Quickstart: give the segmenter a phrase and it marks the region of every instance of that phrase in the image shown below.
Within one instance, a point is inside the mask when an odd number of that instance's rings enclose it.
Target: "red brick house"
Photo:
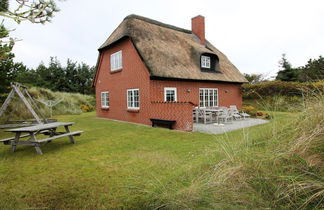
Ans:
[[[193,106],[223,106],[236,105],[241,108],[242,100],[240,87],[246,80],[235,66],[230,62],[226,56],[205,39],[204,16],[199,16],[192,18],[192,30],[187,30],[136,15],[130,15],[125,18],[99,49],[99,54],[94,84],[96,91],[96,110],[97,116],[112,119],[151,125],[150,117],[167,120],[177,120],[173,128],[181,130],[191,131],[193,126],[192,112]]]

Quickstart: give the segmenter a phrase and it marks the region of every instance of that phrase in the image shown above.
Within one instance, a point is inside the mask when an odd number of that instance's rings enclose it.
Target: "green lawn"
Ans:
[[[96,118],[93,112],[80,115],[72,115],[58,116],[59,121],[72,121],[76,123],[71,130],[81,130],[85,131],[80,137],[76,137],[76,145],[69,144],[68,138],[58,139],[42,147],[44,155],[37,155],[33,147],[19,146],[16,153],[10,153],[10,147],[0,144],[0,209],[23,209],[27,208],[48,209],[106,209],[110,208],[145,209],[153,209],[157,207],[176,208],[212,208],[209,193],[217,193],[215,189],[211,190],[208,183],[204,185],[202,181],[206,173],[216,169],[220,164],[234,161],[236,154],[245,149],[257,150],[256,157],[265,150],[266,140],[281,129],[289,122],[293,115],[288,113],[276,113],[275,118],[270,123],[221,135],[212,135],[201,133],[189,133],[132,124]],[[260,198],[251,198],[255,203],[234,202],[224,206],[220,196],[219,206],[234,209],[239,206],[252,207],[264,207],[268,205],[266,199],[260,195]],[[0,137],[6,137],[8,133],[0,132]]]

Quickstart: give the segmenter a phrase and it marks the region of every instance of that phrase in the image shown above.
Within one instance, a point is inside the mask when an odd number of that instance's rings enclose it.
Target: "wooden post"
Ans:
[[[0,118],[4,112],[7,108],[13,97],[14,97],[15,91],[12,89],[5,101],[3,105],[1,106],[0,111]]]
[[[27,100],[21,92],[17,86],[13,85],[13,87],[15,91],[21,99],[27,108],[32,114],[36,120],[39,124],[43,124],[42,122],[36,113],[31,106]]]
[[[16,151],[16,147],[19,141],[21,133],[19,132],[17,132],[15,136],[15,138],[12,142],[11,140],[12,152],[14,152]]]
[[[75,144],[75,142],[73,136],[69,135],[68,137],[69,137],[71,143],[74,144]],[[64,126],[67,133],[70,133],[70,129],[69,129],[68,125],[66,125]]]

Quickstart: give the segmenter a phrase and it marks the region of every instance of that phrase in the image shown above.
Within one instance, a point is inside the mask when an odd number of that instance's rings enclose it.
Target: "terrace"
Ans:
[[[251,118],[247,113],[238,111],[235,105],[228,107],[214,107],[206,108],[196,107],[193,111],[193,116],[194,122],[193,127],[193,131],[214,134],[220,134],[239,129],[246,128],[257,125],[268,123],[269,121],[263,119],[259,119]]]
[[[245,118],[247,119],[238,120],[234,120],[231,122],[223,124],[221,123],[209,123],[211,124],[195,123],[193,125],[193,130],[194,132],[198,132],[214,134],[220,134],[228,132],[239,129],[246,128],[253,126],[264,124],[269,122],[268,120],[251,118]]]

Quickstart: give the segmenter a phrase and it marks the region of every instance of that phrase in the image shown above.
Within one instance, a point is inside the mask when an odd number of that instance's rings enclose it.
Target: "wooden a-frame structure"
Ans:
[[[41,124],[48,123],[49,121],[53,122],[52,118],[51,120],[45,118],[42,114],[39,108],[33,99],[28,92],[26,87],[18,83],[11,83],[12,89],[8,96],[3,104],[0,109],[0,117],[3,115],[6,110],[16,94],[17,94],[19,98],[23,103],[27,109],[32,115],[34,118],[34,120],[20,120],[10,121],[11,123],[0,125],[0,128],[19,127],[28,126],[36,124]],[[14,112],[17,107],[18,106],[16,106],[13,111]],[[39,117],[41,115],[42,119]]]

